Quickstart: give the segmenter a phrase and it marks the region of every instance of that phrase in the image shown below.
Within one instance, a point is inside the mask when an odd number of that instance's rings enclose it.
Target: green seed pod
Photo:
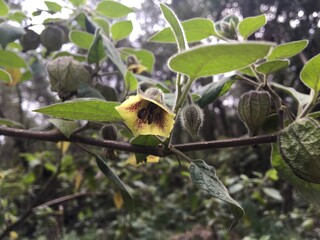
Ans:
[[[20,43],[23,48],[22,52],[26,52],[29,50],[33,50],[37,48],[39,46],[40,42],[40,38],[39,34],[38,34],[34,31],[29,29],[25,29],[26,33],[19,39]]]
[[[303,118],[294,122],[282,130],[279,136],[278,141],[280,152],[282,157],[287,163],[294,174],[300,178],[305,180],[309,182],[320,184],[320,127],[319,122],[312,118]]]
[[[110,124],[106,125],[102,127],[101,132],[103,139],[116,141],[117,139],[117,130],[115,126]]]
[[[47,48],[47,53],[49,53],[56,50],[59,50],[63,44],[65,40],[65,36],[64,31],[60,28],[51,24],[44,29],[40,35],[41,44]]]
[[[197,136],[201,127],[203,126],[204,118],[203,110],[197,105],[196,104],[192,104],[185,107],[181,110],[180,117],[181,123],[184,129],[186,129],[191,136]]]
[[[91,75],[85,66],[81,63],[68,56],[60,57],[48,63],[47,68],[48,73],[51,86],[51,90],[55,92],[62,93],[62,95],[66,96],[71,93],[75,93],[80,86],[90,84],[91,80]]]
[[[249,135],[252,136],[256,135],[259,128],[263,124],[269,113],[271,103],[271,99],[270,94],[266,91],[251,91],[242,95],[239,100],[238,107],[238,113],[241,119],[245,124],[249,132]]]

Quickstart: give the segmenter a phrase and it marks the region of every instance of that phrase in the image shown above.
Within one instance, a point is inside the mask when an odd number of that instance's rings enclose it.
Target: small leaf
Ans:
[[[13,26],[5,22],[1,22],[3,23],[0,23],[0,43],[3,49],[5,49],[8,43],[12,42],[18,39],[23,35],[26,34],[25,30],[21,28]]]
[[[267,23],[266,15],[264,14],[261,15],[252,17],[249,17],[245,18],[239,23],[238,28],[238,30],[241,36],[245,39],[246,39],[252,34],[257,31]]]
[[[113,24],[110,29],[112,37],[115,41],[118,41],[123,39],[129,36],[133,29],[133,26],[131,21],[129,20],[125,20],[127,21],[119,21]]]
[[[208,84],[202,88],[201,88],[199,92],[197,92],[201,97],[195,102],[202,108],[207,105],[211,103],[221,95],[220,93],[221,93],[226,83],[230,81],[232,83],[228,86],[229,90],[233,82],[233,81],[229,78],[223,78],[216,82],[211,82],[213,83]],[[228,89],[225,89],[224,93],[228,91]]]
[[[82,5],[85,5],[87,1],[88,0],[69,0],[73,6],[78,7]]]
[[[171,28],[175,38],[178,48],[179,52],[184,50],[188,48],[188,44],[186,38],[184,30],[179,20],[176,15],[170,8],[165,5],[161,3],[160,2],[160,7],[163,14],[166,20],[169,24]]]
[[[87,61],[89,64],[93,64],[94,63],[98,65],[99,65],[100,61],[104,59],[105,59],[106,55],[103,43],[102,37],[100,33],[100,29],[97,29],[95,33],[94,39],[88,51]]]
[[[317,55],[309,60],[304,66],[300,73],[300,77],[303,83],[307,86],[312,89],[316,92],[316,96],[320,89],[320,70],[319,66],[320,62],[320,54]]]
[[[70,41],[77,45],[79,47],[85,49],[89,49],[94,39],[94,35],[91,34],[83,31],[81,31],[74,30],[70,32],[69,37]]]
[[[202,160],[196,160],[191,163],[190,168],[190,173],[192,180],[200,189],[204,191],[210,195],[223,201],[228,203],[234,216],[234,219],[229,229],[231,230],[238,223],[239,219],[243,217],[244,213],[243,209],[229,194],[227,189],[219,179],[216,175],[215,168],[212,166],[208,165]]]
[[[294,174],[286,162],[282,159],[278,146],[275,142],[272,146],[271,159],[271,163],[273,167],[278,173],[278,175],[286,180],[300,193],[302,197],[306,199],[313,204],[317,205],[319,208],[320,204],[320,185],[318,184],[311,183],[304,180]]]
[[[44,1],[45,5],[47,6],[48,10],[54,13],[59,12],[60,12],[62,8],[61,5],[58,4],[58,3],[50,1]]]
[[[151,73],[153,71],[153,67],[155,62],[155,58],[153,53],[150,51],[143,49],[124,48],[121,48],[121,53],[123,53],[123,55],[131,55],[131,54],[136,56],[142,66],[148,67],[147,68],[146,72],[147,71]]]
[[[273,188],[264,187],[263,189],[262,189],[265,194],[274,199],[280,202],[284,201],[283,200],[283,199],[279,191]]]
[[[278,143],[282,158],[285,160],[291,169],[297,176],[306,181],[314,183],[320,183],[320,174],[319,176],[320,168],[320,127],[319,123],[315,120],[311,118],[303,118],[294,122],[287,127],[282,130],[279,136]]]
[[[95,157],[97,165],[103,174],[118,187],[120,191],[124,201],[125,205],[128,209],[133,210],[134,208],[134,200],[131,194],[124,183],[121,180],[112,170],[107,164],[105,160],[100,156],[92,152],[81,146],[82,150],[83,149],[90,154]]]
[[[256,70],[261,73],[267,75],[280,70],[289,66],[290,62],[290,61],[286,59],[287,60],[273,60],[265,62],[261,64],[256,67]]]
[[[120,3],[113,1],[103,1],[99,3],[96,8],[96,11],[107,17],[112,18],[120,18],[125,16],[134,11],[130,8]]]
[[[61,103],[50,105],[46,107],[35,110],[34,111],[55,117],[73,120],[79,120],[100,121],[108,122],[115,121],[121,121],[122,119],[121,117],[115,109],[115,106],[117,106],[121,103],[113,102],[108,102],[103,100],[97,99],[84,98],[75,100],[71,101],[68,101]]]
[[[110,29],[108,21],[105,21],[107,20],[101,17],[96,17],[92,19],[103,31],[103,33],[107,36],[109,36],[109,27]]]
[[[61,131],[61,133],[68,138],[69,138],[74,131],[79,127],[79,124],[75,121],[66,120],[60,119],[48,119],[48,121],[54,125],[57,128]]]
[[[134,145],[147,146],[157,146],[160,142],[159,138],[153,135],[140,135],[136,137],[131,139],[130,142],[130,143]],[[137,164],[141,162],[145,161],[149,154],[137,153],[135,155],[137,163]]]
[[[181,22],[183,28],[185,32],[186,38],[189,43],[197,42],[208,37],[213,35],[214,29],[214,25],[212,21],[212,20],[204,18],[194,18]],[[149,38],[148,41],[152,42],[171,43],[175,43],[176,41],[173,33],[170,27],[167,27],[158,32]]]
[[[131,71],[127,71],[125,75],[125,82],[126,86],[129,91],[133,91],[137,89],[138,81],[137,79]]]
[[[0,66],[6,67],[19,68],[25,68],[27,65],[24,59],[16,53],[12,51],[6,50],[1,50],[0,48]]]
[[[9,8],[5,2],[4,0],[0,0],[0,16],[4,16],[8,14],[10,9]]]
[[[308,44],[308,40],[301,40],[299,41],[295,41],[287,43],[282,44],[277,46],[272,50],[267,58],[270,60],[286,58],[290,58],[290,57],[294,56],[304,50]]]
[[[0,125],[4,125],[10,127],[22,128],[24,126],[21,123],[14,121],[10,119],[2,118],[0,118]]]
[[[12,81],[11,75],[6,71],[2,69],[0,69],[0,81],[6,82],[7,83],[11,83]]]
[[[253,63],[259,59],[264,58],[268,53],[273,43],[265,42],[250,42],[240,43],[219,44],[207,46],[196,47],[173,56],[169,60],[169,65],[172,70],[178,72],[188,75],[191,79],[229,72],[243,68]]]
[[[7,15],[7,18],[13,21],[17,22],[21,24],[22,22],[23,21],[27,19],[27,18],[26,14],[21,11],[14,11],[16,12],[10,12],[8,17]]]

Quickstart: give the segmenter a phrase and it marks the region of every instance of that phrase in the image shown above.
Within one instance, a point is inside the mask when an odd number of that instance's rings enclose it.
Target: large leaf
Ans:
[[[190,174],[193,181],[200,189],[204,191],[210,195],[223,201],[228,203],[234,216],[234,219],[230,227],[230,230],[238,223],[239,219],[243,217],[244,213],[243,209],[229,194],[227,188],[223,184],[218,178],[214,167],[206,164],[203,160],[196,160],[191,163],[190,168]]]
[[[79,47],[85,49],[89,49],[94,39],[94,35],[91,34],[87,32],[74,30],[69,33],[69,37],[70,41],[77,45]]]
[[[6,4],[4,0],[0,0],[0,16],[4,16],[8,14],[10,9],[9,8]]]
[[[34,111],[55,117],[73,120],[79,120],[100,121],[109,122],[114,121],[118,121],[122,120],[121,116],[118,113],[114,108],[120,104],[116,102],[109,102],[99,99],[81,98],[83,99],[72,100],[74,101],[68,101],[61,103],[54,104],[46,107],[35,110]]]
[[[159,138],[153,135],[141,135],[131,139],[130,142],[130,143],[134,145],[147,146],[157,146],[160,142]],[[136,153],[135,155],[137,163],[139,163],[145,161],[148,155],[146,154],[140,153]]]
[[[45,5],[47,6],[48,10],[54,13],[56,12],[60,12],[62,8],[61,5],[58,4],[58,3],[50,1],[44,1]]]
[[[129,36],[133,29],[133,26],[132,21],[128,20],[124,21],[119,21],[113,24],[110,29],[113,40],[118,41],[123,39]]]
[[[197,42],[208,37],[213,35],[214,29],[214,25],[212,21],[212,20],[204,18],[194,18],[181,22],[183,28],[185,32],[186,38],[189,43]],[[176,42],[174,35],[170,27],[167,27],[160,31],[155,34],[148,39],[148,41],[153,42],[174,43]]]
[[[178,46],[178,50],[181,51],[182,51],[188,48],[188,42],[187,44],[185,33],[183,28],[179,20],[176,15],[170,8],[165,5],[161,3],[160,6],[162,12],[166,20],[169,24],[172,30]]]
[[[1,50],[0,48],[0,66],[6,67],[19,68],[24,68],[27,66],[25,60],[16,53],[12,51],[6,50]]]
[[[268,60],[271,60],[285,58],[289,58],[299,53],[304,49],[305,49],[308,44],[308,40],[299,40],[301,41],[297,41],[286,43],[279,45],[273,49],[270,53],[268,57]]]
[[[124,48],[122,48],[121,51],[122,54],[129,55],[135,55],[139,61],[140,64],[146,67],[148,72],[152,73],[155,60],[154,54],[150,51],[143,49]]]
[[[106,55],[102,37],[100,33],[100,29],[97,29],[95,34],[94,39],[88,51],[87,62],[90,64],[94,63],[98,65],[100,64],[98,63],[106,57]]]
[[[241,36],[245,39],[246,39],[252,34],[258,30],[265,25],[267,21],[265,13],[261,15],[252,17],[248,17],[244,19],[240,22],[238,26],[238,30]]]
[[[0,81],[7,82],[7,83],[11,83],[12,81],[11,75],[6,71],[2,69],[0,69]]]
[[[300,77],[304,84],[315,91],[317,96],[317,94],[320,90],[320,67],[319,69],[320,63],[320,54],[318,54],[307,62],[304,66],[302,70],[301,69]]]
[[[273,145],[272,143],[271,162],[272,166],[276,169],[280,177],[284,178],[286,180],[300,193],[302,197],[306,199],[313,204],[318,205],[316,206],[320,207],[320,185],[308,182],[300,178],[295,175],[287,164],[282,158],[277,144],[275,142]]]
[[[256,69],[259,72],[266,75],[280,70],[289,66],[290,62],[290,61],[286,59],[284,60],[273,60],[265,62],[257,66]]]
[[[97,165],[101,171],[108,179],[114,183],[117,188],[119,188],[120,191],[124,201],[125,205],[129,210],[133,210],[135,205],[134,200],[131,194],[124,183],[121,180],[112,170],[108,165],[104,159],[99,155],[94,153],[87,149],[83,147],[80,147],[90,154],[95,157]]]
[[[132,9],[118,2],[112,1],[102,1],[97,5],[96,10],[96,11],[102,14],[107,17],[112,18],[121,18],[134,11]]]
[[[245,67],[253,63],[259,59],[265,57],[268,53],[273,43],[265,42],[246,42],[244,43],[237,43],[219,44],[207,46],[202,46],[191,49],[175,55],[169,59],[169,65],[172,70],[178,72],[188,75],[192,80],[201,77],[224,73],[240,69]]]
[[[11,25],[5,22],[1,22],[3,23],[0,23],[0,43],[3,49],[5,49],[8,43],[12,42],[18,39],[25,34],[26,34],[26,31],[24,29],[17,27]]]

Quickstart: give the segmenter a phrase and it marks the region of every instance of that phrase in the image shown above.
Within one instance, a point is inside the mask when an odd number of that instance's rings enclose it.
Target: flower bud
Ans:
[[[22,52],[26,52],[26,51],[35,49],[39,46],[40,42],[40,36],[34,31],[29,29],[25,29],[26,33],[19,39],[20,43],[23,48]]]
[[[148,88],[143,94],[145,97],[156,101],[161,104],[164,104],[164,93],[158,88],[150,87],[152,88]]]
[[[271,103],[271,99],[270,94],[266,91],[252,91],[245,93],[240,97],[238,105],[238,113],[241,119],[245,124],[249,132],[249,135],[252,136],[256,135],[259,128],[263,124],[269,113]]]
[[[91,79],[91,75],[85,66],[81,63],[75,60],[71,57],[63,56],[65,57],[59,57],[48,63],[47,68],[48,73],[51,86],[51,90],[60,93],[62,92],[67,93],[72,93],[76,92],[79,87],[86,84],[90,83]]]
[[[117,139],[117,130],[115,126],[110,124],[106,125],[102,127],[101,132],[103,139],[116,141]]]
[[[202,127],[204,120],[204,116],[203,111],[199,106],[195,104],[192,104],[185,107],[181,110],[180,118],[183,128],[187,130],[191,136],[197,136],[201,127]]]
[[[65,36],[64,31],[60,28],[56,26],[52,25],[50,25],[47,27],[41,32],[40,36],[41,44],[47,48],[47,53],[49,53],[56,50],[59,50],[63,44],[65,40]]]

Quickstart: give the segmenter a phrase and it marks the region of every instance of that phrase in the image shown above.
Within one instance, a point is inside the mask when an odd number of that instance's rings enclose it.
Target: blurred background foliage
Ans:
[[[266,145],[196,152],[191,154],[196,158],[201,158],[217,169],[217,174],[227,187],[232,197],[244,207],[246,214],[234,230],[228,232],[227,228],[232,218],[228,207],[199,191],[192,183],[186,165],[180,166],[176,158],[162,158],[159,163],[151,163],[135,166],[128,163],[129,153],[119,152],[116,160],[110,161],[110,165],[131,190],[136,202],[136,209],[131,213],[124,208],[117,190],[112,184],[98,169],[93,158],[74,145],[61,147],[53,143],[17,140],[0,136],[0,233],[9,224],[22,216],[30,204],[36,200],[39,206],[34,208],[29,216],[10,235],[10,239],[175,239],[319,239],[320,232],[319,209],[311,205],[286,182],[280,178],[270,165],[270,146]],[[169,0],[164,2],[176,12],[181,21],[196,17],[206,17],[216,21],[231,13],[245,17],[266,13],[268,20],[267,25],[250,38],[280,43],[304,39],[309,39],[309,46],[303,53],[293,58],[289,69],[284,70],[272,76],[273,80],[295,88],[302,92],[308,91],[299,80],[299,73],[305,61],[319,52],[320,46],[320,2],[316,0],[293,1],[289,0],[198,0]],[[45,122],[44,116],[34,114],[30,110],[54,103],[57,99],[50,90],[45,69],[46,59],[40,56],[33,56],[33,62],[31,66],[34,74],[32,80],[23,82],[14,86],[0,85],[0,117],[14,120],[23,124],[24,127],[39,129]],[[165,26],[165,22],[155,0],[136,1],[135,12],[131,16],[140,27],[133,37],[118,42],[116,47],[130,47],[147,49],[154,53],[156,60],[152,77],[172,87],[172,80],[175,76],[166,65],[168,58],[177,51],[175,44],[165,44],[153,43],[147,41],[151,35]],[[248,86],[236,83],[226,95],[205,107],[205,123],[201,131],[199,140],[212,140],[243,136],[246,132],[245,126],[241,123],[236,112],[236,106],[240,95],[248,90]],[[179,143],[193,141],[178,125],[175,129],[174,142]],[[24,9],[30,1],[10,1],[6,3],[14,10]],[[116,89],[122,89],[115,76],[103,80]],[[194,90],[209,80],[204,78],[196,82]],[[93,6],[100,2],[91,0],[87,3]],[[286,95],[285,99],[289,104],[293,100]],[[95,149],[103,154],[105,150]],[[49,202],[57,198],[58,202]],[[215,41],[209,38],[208,43]],[[98,134],[92,131],[87,134]]]

